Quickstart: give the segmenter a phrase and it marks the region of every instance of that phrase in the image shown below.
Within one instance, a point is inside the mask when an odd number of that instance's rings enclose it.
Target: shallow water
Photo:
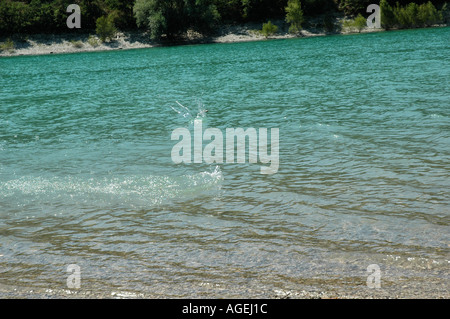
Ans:
[[[378,33],[242,43],[171,47],[111,52],[0,58],[0,296],[64,296],[72,292],[89,296],[134,297],[303,297],[306,293],[323,292],[345,295],[390,296],[449,296],[450,236],[450,160],[450,27]],[[173,164],[171,131],[182,126],[192,130],[192,119],[207,108],[203,127],[225,128],[280,128],[279,171],[271,175],[260,174],[261,163]],[[68,264],[77,264],[81,270],[80,289],[67,289]],[[368,265],[380,266],[381,289],[367,288]]]

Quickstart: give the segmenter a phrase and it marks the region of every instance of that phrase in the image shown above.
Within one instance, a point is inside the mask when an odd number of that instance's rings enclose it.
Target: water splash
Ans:
[[[46,178],[42,177],[26,176],[0,183],[0,192],[5,202],[9,201],[18,206],[32,206],[36,208],[43,206],[57,206],[61,205],[80,206],[99,206],[108,207],[113,206],[130,207],[134,208],[139,207],[143,208],[164,203],[175,198],[190,198],[198,196],[207,191],[215,191],[220,189],[223,176],[219,166],[211,172],[207,171],[193,174],[187,174],[179,176],[138,176],[94,177],[87,178],[74,176]]]
[[[178,106],[176,107],[171,106],[173,105],[169,105],[171,109],[183,117],[189,119],[189,124],[193,124],[194,120],[198,119],[202,119],[204,120],[208,111],[201,100],[196,100],[197,104],[197,112],[196,114],[187,107],[183,105],[178,101],[176,101],[176,102]]]

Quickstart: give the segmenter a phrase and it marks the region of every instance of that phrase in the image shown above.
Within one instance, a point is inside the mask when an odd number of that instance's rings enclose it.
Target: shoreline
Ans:
[[[16,36],[11,37],[14,42],[14,49],[0,51],[0,57],[26,56],[91,52],[138,49],[157,47],[202,44],[247,42],[280,39],[305,38],[332,35],[341,35],[378,32],[383,32],[387,31],[383,29],[372,29],[366,28],[359,32],[355,30],[347,29],[343,29],[338,31],[328,32],[314,24],[311,26],[302,30],[297,34],[292,34],[288,32],[289,26],[284,20],[275,20],[274,24],[278,26],[278,32],[272,36],[266,38],[257,31],[261,29],[262,23],[250,23],[239,25],[223,25],[215,36],[204,37],[192,32],[187,34],[185,38],[178,41],[168,42],[159,42],[151,41],[146,32],[134,31],[119,31],[113,40],[108,42],[101,42],[97,36],[90,33],[44,34],[40,34]],[[7,37],[0,38],[0,43],[5,41]],[[448,26],[446,25],[439,25],[437,27]]]
[[[328,32],[314,24],[311,26],[302,30],[297,34],[288,33],[289,25],[283,20],[275,20],[274,24],[278,26],[278,32],[270,37],[266,38],[257,31],[261,29],[262,23],[249,23],[238,25],[222,25],[217,35],[205,37],[197,33],[189,32],[184,38],[177,41],[167,42],[163,41],[161,42],[151,41],[147,33],[139,31],[118,31],[114,39],[108,42],[101,42],[97,36],[91,33],[43,34],[18,35],[11,37],[14,42],[14,49],[0,51],[0,57],[27,56],[92,52],[138,49],[158,47],[203,44],[248,42],[281,39],[307,38],[311,37],[337,35],[345,35],[362,33],[387,32],[382,28],[365,28],[359,32],[350,28],[343,28],[337,31]],[[431,28],[442,27],[446,27],[449,25],[443,24],[430,27]],[[9,37],[1,37],[0,43],[4,42]]]
[[[402,282],[402,287],[392,287],[392,281],[387,287],[383,284],[380,288],[374,289],[366,287],[363,283],[359,285],[349,286],[342,285],[333,287],[327,286],[320,286],[300,285],[294,289],[274,286],[253,287],[245,290],[236,286],[220,285],[220,288],[212,289],[216,284],[205,282],[198,282],[190,289],[184,286],[182,291],[172,292],[169,284],[163,283],[157,290],[146,287],[141,289],[122,287],[98,287],[98,290],[91,287],[72,288],[63,287],[63,283],[52,287],[44,287],[21,285],[0,285],[0,299],[174,299],[200,299],[204,298],[211,299],[269,299],[273,300],[280,299],[292,299],[296,300],[319,299],[396,299],[450,299],[449,293],[443,289],[435,289],[440,286],[423,286],[405,285],[407,278],[396,278]]]

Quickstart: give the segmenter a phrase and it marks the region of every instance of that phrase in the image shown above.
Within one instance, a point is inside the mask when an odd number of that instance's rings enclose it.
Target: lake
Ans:
[[[340,296],[449,297],[450,235],[450,27],[361,34],[225,44],[212,44],[73,54],[0,58],[0,297],[41,297],[248,298],[266,298]],[[178,127],[193,133],[196,118],[202,118],[203,130],[213,127],[224,134],[228,128],[279,129],[279,167],[274,174],[261,174],[262,162],[246,162],[175,163],[171,154],[179,140],[170,138]]]

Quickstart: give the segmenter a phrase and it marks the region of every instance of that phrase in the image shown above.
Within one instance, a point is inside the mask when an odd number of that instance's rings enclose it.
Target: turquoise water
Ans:
[[[126,51],[1,58],[0,68],[0,296],[68,296],[66,267],[76,263],[81,269],[81,287],[73,292],[90,296],[194,297],[261,297],[304,296],[305,292],[349,295],[420,296],[449,296],[450,224],[450,84],[450,27],[391,32],[242,43],[170,47]],[[273,175],[260,175],[260,163],[174,164],[171,157],[173,129],[185,127],[192,130],[192,119],[207,109],[202,125],[224,131],[228,128],[279,128],[279,171]],[[381,289],[369,289],[366,284],[368,265],[377,264],[381,270]]]

